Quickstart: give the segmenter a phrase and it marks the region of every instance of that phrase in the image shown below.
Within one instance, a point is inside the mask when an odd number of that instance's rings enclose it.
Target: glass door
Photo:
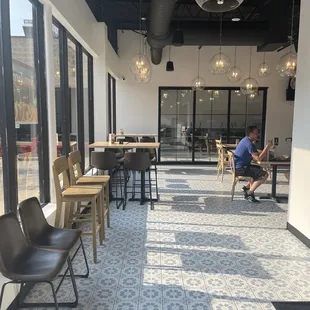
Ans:
[[[193,136],[193,92],[189,89],[180,89],[170,90],[162,89],[160,95],[161,100],[160,105],[160,134],[161,148],[160,152],[162,161],[183,162],[192,162]]]

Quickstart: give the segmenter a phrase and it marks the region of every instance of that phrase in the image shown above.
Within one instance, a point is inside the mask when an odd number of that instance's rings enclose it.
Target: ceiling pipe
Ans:
[[[152,63],[156,65],[160,64],[162,58],[162,54],[163,48],[167,45],[167,41],[170,36],[171,38],[170,27],[171,20],[173,13],[177,0],[152,0],[151,3],[149,19],[147,38],[148,43],[151,47],[151,57]]]

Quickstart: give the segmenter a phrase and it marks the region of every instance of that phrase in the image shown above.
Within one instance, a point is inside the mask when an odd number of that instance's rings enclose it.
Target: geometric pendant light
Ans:
[[[239,82],[241,80],[242,76],[242,72],[240,68],[236,66],[236,52],[237,48],[235,47],[234,61],[234,65],[228,72],[227,76],[229,81],[232,82]]]
[[[252,47],[250,47],[250,60],[249,73],[249,77],[244,80],[240,88],[241,92],[246,95],[252,95],[257,93],[258,91],[258,83],[255,79],[251,77],[251,73],[252,57]]]
[[[212,57],[209,64],[209,68],[211,73],[217,75],[227,74],[231,67],[231,63],[229,57],[226,55],[222,53],[222,14],[220,14],[220,42],[219,53],[218,53]]]
[[[263,63],[260,64],[258,68],[258,76],[261,77],[265,77],[269,76],[271,72],[270,67],[266,62],[266,54],[264,51],[264,54]]]
[[[205,82],[200,76],[200,52],[201,46],[199,46],[198,49],[198,74],[196,78],[192,81],[192,89],[195,91],[200,91],[204,90],[205,86]]]
[[[281,57],[277,67],[278,74],[282,77],[286,77],[293,78],[296,74],[297,59],[297,55],[293,50],[292,48],[294,44],[294,36],[293,38],[294,32],[294,17],[295,5],[295,1],[293,0],[292,3],[292,18],[291,23],[292,21],[291,28],[291,33],[289,37],[288,38],[288,42],[290,45],[290,50],[288,53]]]

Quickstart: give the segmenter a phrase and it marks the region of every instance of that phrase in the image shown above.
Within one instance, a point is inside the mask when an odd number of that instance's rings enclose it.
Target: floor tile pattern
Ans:
[[[231,175],[226,172],[223,184],[216,179],[216,170],[210,167],[172,166],[159,167],[160,202],[155,204],[155,210],[151,212],[148,205],[143,206],[129,202],[125,211],[116,209],[112,204],[111,228],[107,230],[106,239],[103,245],[98,247],[99,261],[98,265],[93,265],[90,238],[84,238],[90,266],[90,279],[77,279],[80,300],[78,309],[149,310],[155,309],[176,310],[227,310],[274,309],[270,301],[310,301],[310,250],[286,230],[287,205],[266,201],[259,204],[251,204],[244,200],[240,191],[242,185],[237,185],[235,201],[231,202],[230,195]],[[31,293],[28,299],[49,300],[52,296],[46,286],[36,286]],[[74,299],[70,283],[66,281],[59,293],[59,300],[67,301]],[[75,272],[83,272],[84,268],[82,256],[78,254],[74,262]],[[288,184],[280,173],[278,191],[284,194],[288,192]],[[263,194],[269,193],[271,189],[270,180],[258,190]]]

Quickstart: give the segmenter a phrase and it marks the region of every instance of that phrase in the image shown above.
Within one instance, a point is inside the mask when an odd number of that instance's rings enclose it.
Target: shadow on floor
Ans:
[[[276,303],[272,303],[276,310],[309,310],[310,308],[310,302],[274,302]]]

